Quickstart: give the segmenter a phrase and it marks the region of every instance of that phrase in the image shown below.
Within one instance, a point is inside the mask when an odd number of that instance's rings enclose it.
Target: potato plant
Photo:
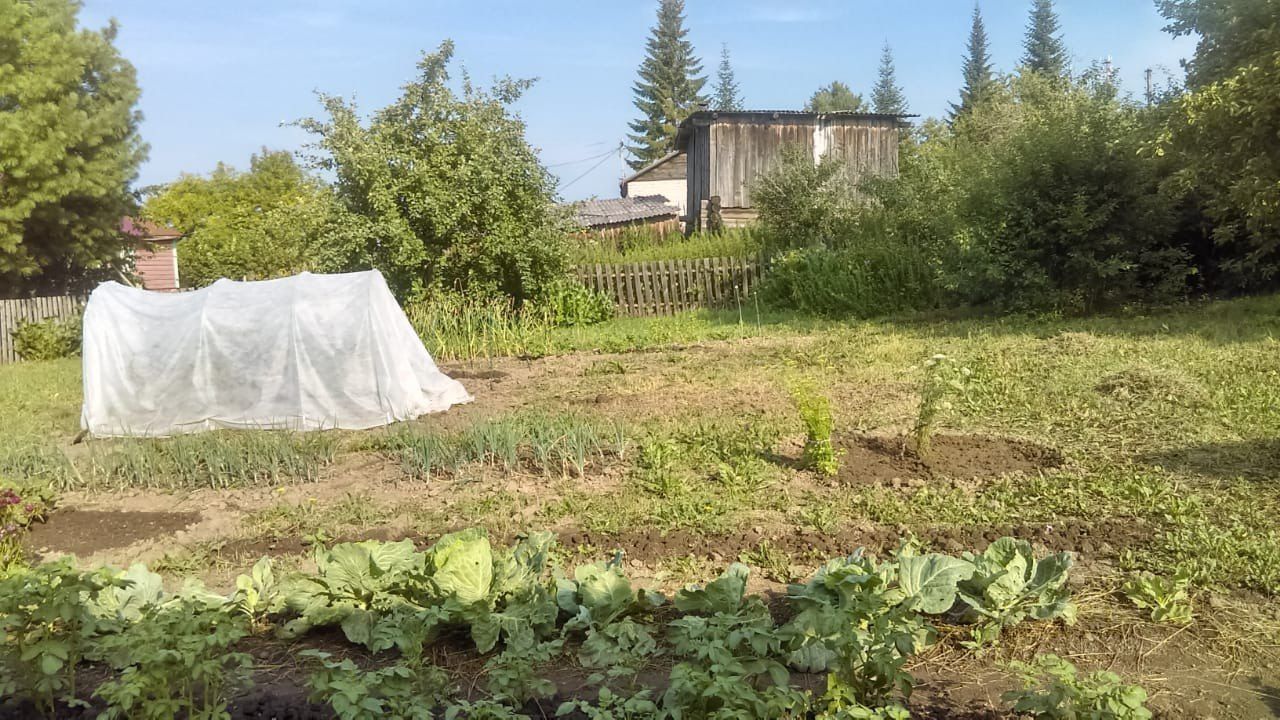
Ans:
[[[471,529],[444,536],[424,551],[407,541],[347,543],[316,550],[315,570],[277,579],[269,561],[261,561],[224,597],[190,583],[174,593],[143,566],[84,574],[65,563],[44,564],[0,579],[0,687],[10,702],[29,702],[45,716],[85,696],[75,685],[75,669],[87,658],[116,669],[92,694],[106,709],[103,717],[225,717],[228,702],[248,684],[253,662],[237,645],[252,631],[296,638],[317,627],[332,626],[374,656],[369,663],[323,651],[307,651],[309,695],[342,718],[520,718],[520,708],[558,692],[546,668],[575,660],[592,672],[587,683],[598,701],[562,700],[560,715],[580,712],[590,718],[830,717],[903,719],[914,682],[906,668],[913,657],[934,643],[936,618],[971,622],[984,639],[1023,619],[1071,618],[1065,585],[1069,556],[1036,557],[1028,544],[1005,537],[980,554],[957,556],[921,552],[911,543],[879,561],[860,552],[827,562],[811,578],[788,589],[788,621],[780,624],[761,597],[746,593],[749,568],[737,563],[706,585],[690,585],[670,598],[633,586],[618,562],[581,565],[569,577],[552,567],[550,534],[532,533],[508,547],[494,547],[483,530]],[[459,679],[432,663],[431,644],[445,631],[467,635],[486,659],[468,697],[457,697]],[[795,671],[826,674],[826,691],[802,690],[791,681]],[[671,667],[664,683],[641,682],[661,662]]]

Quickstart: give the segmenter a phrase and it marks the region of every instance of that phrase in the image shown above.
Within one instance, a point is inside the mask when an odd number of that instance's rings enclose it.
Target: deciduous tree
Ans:
[[[540,294],[565,271],[564,224],[554,208],[555,183],[525,138],[525,124],[510,108],[530,86],[532,81],[501,78],[489,89],[480,89],[464,78],[456,92],[451,85],[448,67],[454,53],[451,41],[421,59],[418,77],[404,86],[401,97],[365,122],[354,103],[335,96],[320,94],[327,117],[300,121],[299,125],[314,135],[313,163],[336,177],[336,190],[343,207],[345,266],[380,268],[394,291],[404,300],[443,290],[506,294],[518,302]]]
[[[77,0],[0,0],[0,296],[79,290],[127,265],[126,242],[120,222],[135,206],[128,189],[147,150],[138,135],[137,86],[133,67],[120,55],[114,44],[117,30],[114,22],[101,30],[83,29],[77,20],[81,5]]]
[[[831,112],[865,112],[868,108],[861,95],[853,92],[849,86],[839,81],[833,81],[830,85],[822,87],[811,96],[805,106],[805,111],[822,113]]]

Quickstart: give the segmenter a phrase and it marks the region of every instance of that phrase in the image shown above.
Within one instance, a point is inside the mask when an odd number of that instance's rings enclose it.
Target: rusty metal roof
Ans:
[[[570,206],[576,220],[581,226],[590,228],[664,217],[678,217],[680,212],[678,208],[669,204],[667,198],[661,195],[651,195],[624,198],[587,200],[574,203]]]

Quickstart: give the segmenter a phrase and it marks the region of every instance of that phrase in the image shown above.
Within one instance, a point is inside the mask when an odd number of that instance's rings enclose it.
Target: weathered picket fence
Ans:
[[[731,307],[746,300],[762,276],[763,264],[759,258],[719,257],[678,260],[650,261],[621,264],[598,264],[580,265],[575,268],[576,277],[585,286],[605,294],[614,301],[618,314],[630,316],[669,315],[688,310],[718,307]],[[82,308],[86,300],[84,296],[60,296],[5,300],[0,300],[0,364],[19,361],[11,333],[23,322],[71,316]]]
[[[0,300],[0,364],[19,361],[13,342],[12,333],[22,322],[31,322],[74,315],[84,304],[86,299],[82,296],[55,296],[18,299]]]
[[[692,309],[732,306],[747,299],[752,288],[759,282],[762,272],[762,263],[759,258],[720,257],[679,260],[649,261],[622,264],[604,264],[580,265],[575,268],[577,278],[582,284],[613,299],[618,314],[631,316],[668,315]]]

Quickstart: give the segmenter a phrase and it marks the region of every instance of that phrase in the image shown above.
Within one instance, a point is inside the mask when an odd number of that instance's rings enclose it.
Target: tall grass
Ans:
[[[737,257],[754,256],[762,250],[764,243],[762,232],[754,227],[728,229],[720,233],[696,233],[687,237],[677,234],[659,235],[651,232],[631,231],[614,238],[580,240],[571,252],[571,262],[579,264],[620,264],[645,261],[694,259],[709,257]]]
[[[451,294],[442,294],[430,300],[412,304],[406,307],[406,313],[412,326],[436,359],[463,360],[488,359],[503,356],[542,356],[552,352],[553,344],[552,332],[556,326],[554,314],[550,308],[529,304],[517,311],[506,296],[476,297]]]

